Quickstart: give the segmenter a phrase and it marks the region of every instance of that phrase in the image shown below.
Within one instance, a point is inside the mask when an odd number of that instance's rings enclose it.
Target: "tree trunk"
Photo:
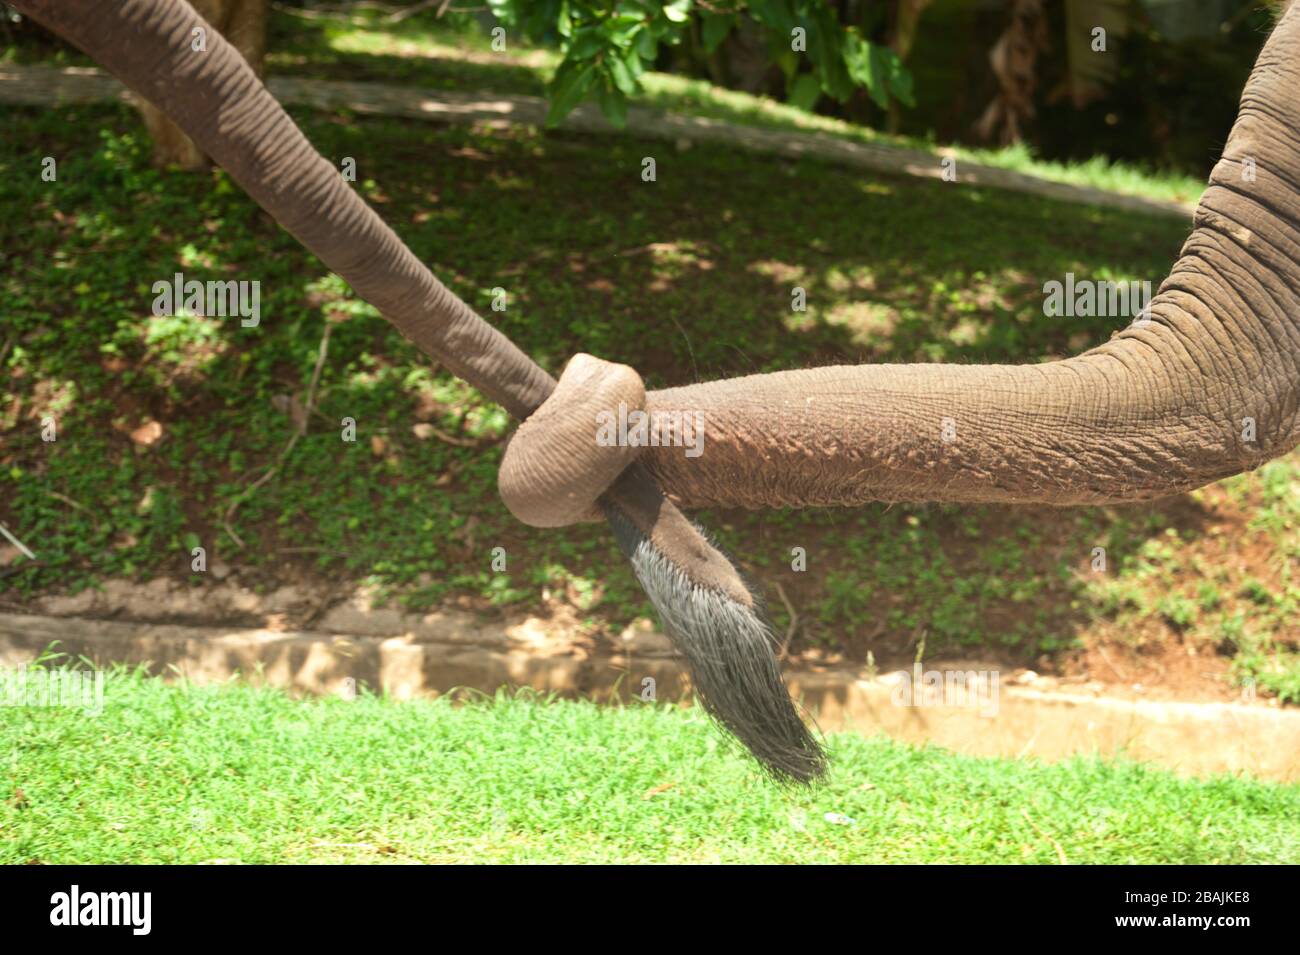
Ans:
[[[263,76],[269,0],[191,0],[191,4],[203,19],[225,37],[245,59],[259,78]],[[192,171],[208,167],[209,159],[196,143],[151,103],[137,97],[137,106],[153,141],[152,161],[156,166],[164,167],[173,165]]]

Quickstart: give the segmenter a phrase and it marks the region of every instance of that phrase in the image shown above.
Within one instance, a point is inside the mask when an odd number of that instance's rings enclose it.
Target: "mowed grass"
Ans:
[[[173,685],[120,670],[108,676],[101,714],[68,709],[0,707],[0,863],[571,862],[1300,863],[1300,787],[1231,778],[1187,780],[1138,764],[1079,759],[1057,764],[961,757],[942,750],[837,734],[828,739],[834,767],[828,781],[808,789],[785,789],[768,781],[699,711],[644,703],[618,707],[505,695],[457,705],[444,699],[400,702],[374,697],[295,700],[280,691],[235,683],[216,686]]]

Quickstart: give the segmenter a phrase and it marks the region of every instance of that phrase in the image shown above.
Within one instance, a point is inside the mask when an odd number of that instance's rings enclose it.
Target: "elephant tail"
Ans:
[[[706,560],[726,560],[701,528],[664,501],[671,514],[661,509],[652,532],[643,531],[634,508],[622,503],[635,497],[624,488],[619,500],[603,499],[602,508],[618,543],[677,649],[685,656],[697,696],[709,714],[743,744],[773,778],[782,782],[809,783],[823,775],[827,766],[824,751],[792,702],[775,654],[776,643],[761,602],[747,586],[739,597],[693,574],[691,564],[673,554],[684,538],[694,556],[707,555]],[[668,531],[675,540],[663,542],[662,532]]]

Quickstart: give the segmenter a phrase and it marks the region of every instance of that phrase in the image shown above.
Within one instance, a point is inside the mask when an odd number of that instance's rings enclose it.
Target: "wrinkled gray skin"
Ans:
[[[794,371],[707,383],[645,394],[632,370],[587,358],[572,362],[559,384],[443,287],[312,148],[233,49],[218,38],[205,56],[194,56],[187,42],[197,14],[180,0],[10,0],[15,6],[77,44],[170,116],[262,206],[414,342],[523,421],[506,454],[500,484],[507,506],[529,523],[552,525],[606,515],[669,626],[708,631],[707,640],[676,632],[707,706],[778,775],[807,780],[821,771],[821,756],[788,707],[752,596],[732,567],[658,490],[685,506],[854,504],[869,501],[1037,502],[1071,504],[1130,501],[1182,492],[1256,466],[1300,443],[1300,10],[1289,8],[1262,51],[1243,96],[1240,115],[1195,217],[1195,229],[1151,306],[1151,320],[1074,359],[1026,366],[866,366]],[[703,455],[688,459],[679,447],[645,448],[631,464],[626,449],[597,445],[594,412],[643,401],[646,410],[701,412],[707,425]],[[1255,441],[1243,441],[1244,419],[1255,421]]]
[[[1243,92],[1239,115],[1194,218],[1194,230],[1151,304],[1151,322],[1123,330],[1104,345],[1069,360],[1022,366],[881,365],[793,371],[712,382],[649,393],[647,409],[699,409],[707,419],[707,450],[695,460],[666,448],[646,450],[640,459],[672,497],[685,506],[847,505],[871,501],[1032,502],[1062,505],[1133,501],[1177,494],[1258,466],[1300,444],[1300,5],[1291,5],[1269,38]],[[953,419],[955,439],[943,441],[943,418]],[[1247,418],[1256,422],[1255,441],[1242,440]]]
[[[649,392],[643,405],[648,412],[699,411],[707,424],[704,454],[691,459],[674,447],[646,447],[638,458],[672,498],[684,507],[852,505],[872,501],[1092,504],[1143,500],[1180,493],[1258,466],[1300,444],[1300,71],[1300,7],[1292,5],[1269,37],[1243,94],[1240,112],[1179,259],[1151,302],[1150,321],[1124,329],[1100,347],[1068,360],[1032,365],[888,365],[842,366],[750,376]],[[574,428],[590,428],[590,409],[575,402]],[[573,458],[571,468],[590,468],[590,460]]]

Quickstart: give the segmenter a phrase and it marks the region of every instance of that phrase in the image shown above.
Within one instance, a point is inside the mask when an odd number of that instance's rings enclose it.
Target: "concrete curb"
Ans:
[[[445,628],[445,638],[410,632],[397,636],[361,636],[349,634],[210,627],[0,614],[0,667],[15,668],[30,662],[57,641],[59,650],[103,664],[146,664],[159,675],[181,675],[202,684],[241,676],[306,694],[345,693],[359,684],[403,698],[468,688],[490,693],[503,686],[533,688],[570,697],[635,699],[652,678],[658,700],[681,700],[690,690],[680,659],[669,653],[597,653],[574,646],[529,645],[518,631],[478,624],[471,639]],[[1190,703],[1122,699],[999,685],[993,713],[973,706],[899,705],[905,685],[897,674],[881,677],[835,668],[794,668],[787,671],[788,684],[823,729],[885,734],[909,742],[937,744],[961,753],[1056,760],[1075,755],[1119,756],[1156,763],[1186,776],[1231,773],[1289,782],[1300,781],[1300,710],[1258,704]]]
[[[952,150],[921,151],[891,145],[856,142],[821,132],[797,132],[739,125],[702,117],[631,107],[625,133],[670,141],[718,143],[758,153],[794,158],[809,157],[897,176],[943,179],[942,159],[954,159],[958,183],[1014,191],[1058,200],[1180,218],[1189,223],[1194,207],[1175,202],[1127,195],[1058,182],[961,159]],[[369,82],[334,81],[272,75],[266,85],[281,103],[330,110],[346,108],[356,112],[399,116],[446,123],[492,123],[542,126],[548,109],[543,98],[522,95],[428,90]],[[111,76],[90,67],[0,66],[0,100],[28,105],[50,105],[92,102],[127,97],[126,89]],[[595,133],[618,133],[592,104],[582,104],[562,123],[564,129]]]

